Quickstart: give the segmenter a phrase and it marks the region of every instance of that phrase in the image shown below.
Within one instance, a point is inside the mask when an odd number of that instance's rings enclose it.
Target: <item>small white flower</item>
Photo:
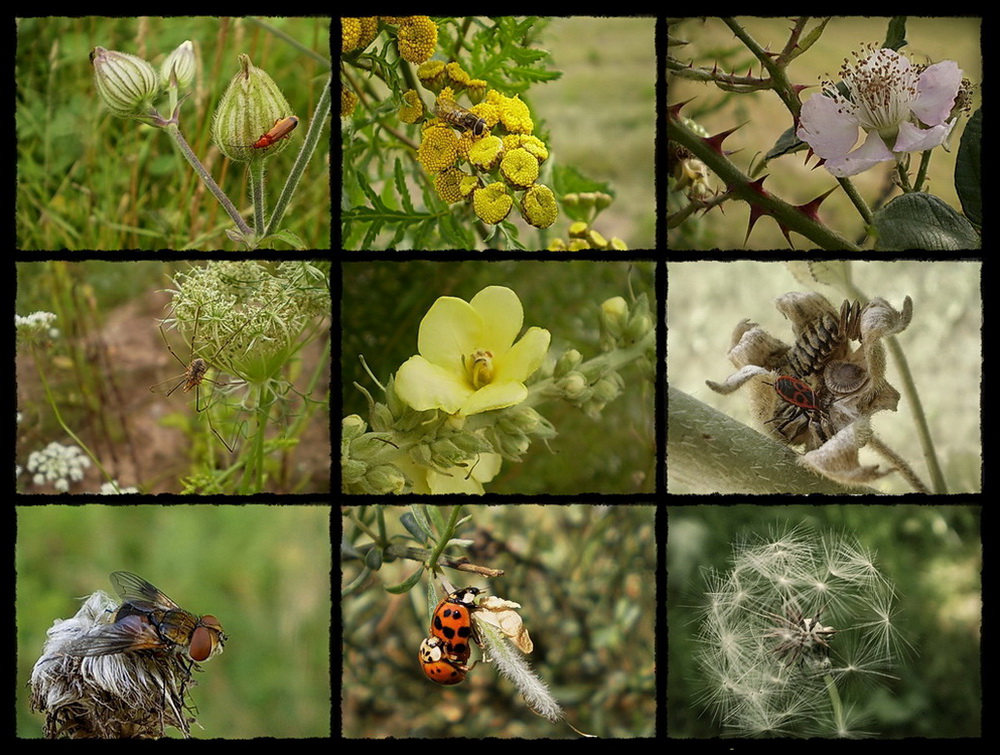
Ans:
[[[52,442],[44,450],[32,452],[29,456],[27,467],[28,471],[33,472],[33,482],[39,486],[52,482],[57,491],[67,492],[71,481],[75,482],[83,479],[85,469],[90,467],[91,461],[78,446],[65,446],[57,442]]]
[[[825,82],[823,94],[814,96],[802,106],[797,136],[809,144],[815,153],[826,160],[825,166],[833,176],[843,177],[860,173],[881,162],[895,159],[901,153],[927,150],[944,143],[956,122],[949,118],[962,82],[962,71],[954,61],[944,61],[928,66],[921,72],[905,57],[892,50],[871,48],[865,58],[855,52],[855,65],[845,62],[841,74],[850,96],[842,95],[831,82]],[[867,135],[866,141],[855,150],[860,127]]]

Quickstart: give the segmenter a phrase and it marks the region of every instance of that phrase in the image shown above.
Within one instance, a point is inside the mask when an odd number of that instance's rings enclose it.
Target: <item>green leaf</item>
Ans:
[[[878,236],[877,249],[885,251],[920,250],[958,250],[977,249],[981,246],[979,236],[969,221],[936,196],[924,193],[910,193],[894,199],[874,216],[874,222]]]
[[[982,227],[981,182],[981,141],[982,119],[981,109],[977,109],[969,121],[964,132],[956,159],[955,178],[956,190],[966,216],[975,225]]]
[[[881,47],[898,51],[900,47],[906,45],[907,41],[905,37],[907,16],[898,16],[892,18],[889,23],[885,41]]]
[[[423,564],[421,564],[418,569],[411,574],[398,584],[385,586],[385,591],[391,594],[402,594],[408,592],[411,588],[415,586],[420,579],[424,570]]]

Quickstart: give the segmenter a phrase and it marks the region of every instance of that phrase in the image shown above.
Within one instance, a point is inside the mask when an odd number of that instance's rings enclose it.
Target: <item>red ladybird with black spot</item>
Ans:
[[[446,658],[453,663],[464,665],[471,655],[470,639],[474,639],[474,632],[471,621],[471,614],[476,608],[475,601],[478,594],[482,591],[474,587],[467,587],[452,593],[440,602],[433,612],[430,630],[431,637],[436,638],[444,643],[443,647]]]
[[[449,660],[445,642],[437,637],[431,636],[423,640],[419,650],[418,657],[425,675],[434,682],[444,685],[452,685],[460,683],[464,680],[469,669],[464,664],[453,662]]]

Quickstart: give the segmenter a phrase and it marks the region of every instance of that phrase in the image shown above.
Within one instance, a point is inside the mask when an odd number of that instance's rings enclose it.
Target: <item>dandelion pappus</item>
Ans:
[[[829,654],[830,646],[829,642],[838,631],[831,626],[823,626],[820,620],[822,608],[812,617],[805,616],[797,606],[786,606],[785,617],[770,613],[765,615],[778,621],[779,625],[771,629],[764,637],[781,640],[772,651],[788,665],[808,660],[825,659]]]

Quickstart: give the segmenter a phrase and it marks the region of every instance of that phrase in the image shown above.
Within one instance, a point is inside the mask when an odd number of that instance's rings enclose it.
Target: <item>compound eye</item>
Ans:
[[[473,132],[476,137],[482,136],[485,130],[485,121],[479,119],[475,124],[473,128]]]
[[[199,662],[205,660],[211,655],[212,647],[212,639],[209,630],[202,626],[198,626],[195,630],[192,636],[189,650],[189,654],[192,659]]]

